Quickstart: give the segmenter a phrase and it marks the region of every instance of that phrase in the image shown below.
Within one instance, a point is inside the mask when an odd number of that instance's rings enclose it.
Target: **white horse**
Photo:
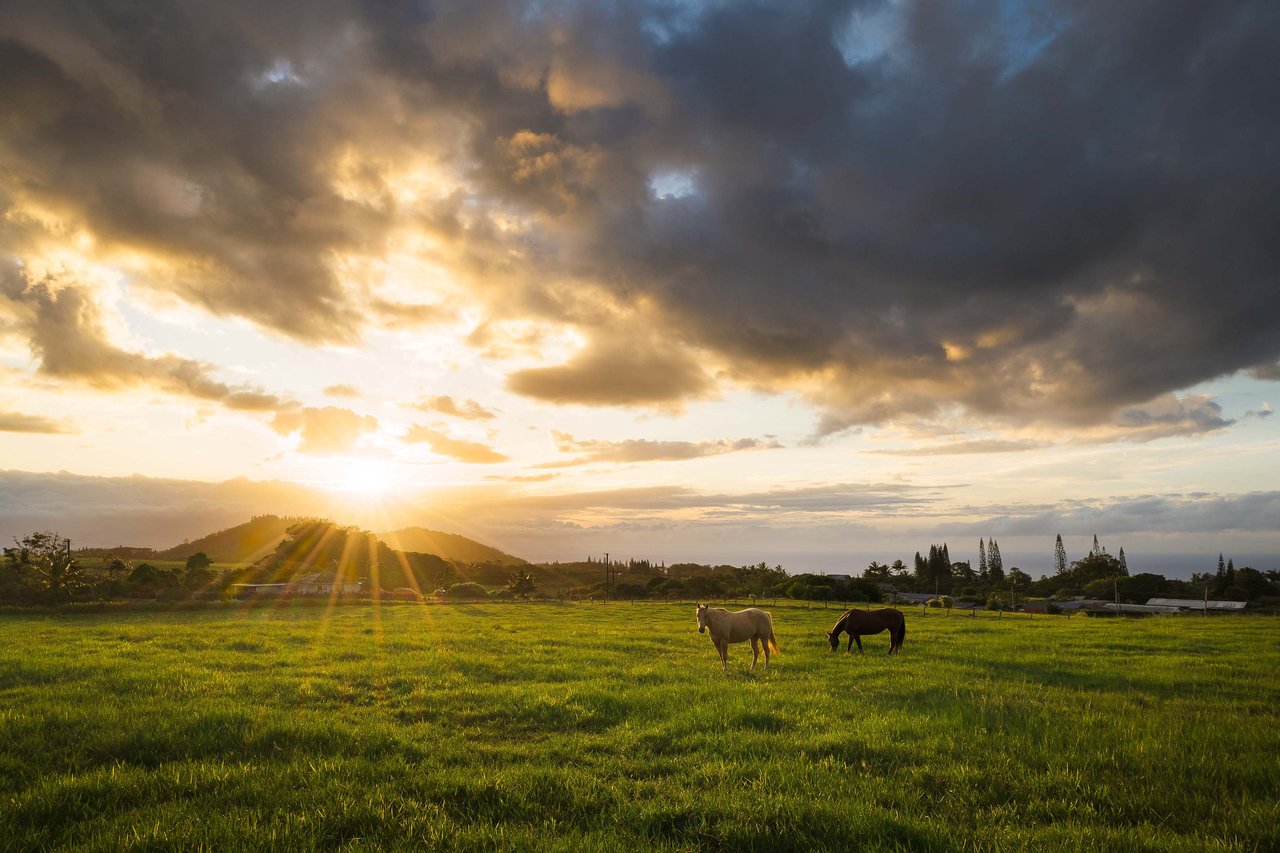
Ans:
[[[711,608],[705,604],[699,604],[697,608],[698,631],[702,633],[709,629],[711,638],[721,658],[723,669],[727,670],[727,650],[729,644],[751,640],[753,652],[752,671],[756,667],[761,644],[764,648],[766,671],[769,665],[770,651],[776,652],[780,651],[773,631],[771,617],[768,612],[755,608],[750,608],[732,613],[722,608]]]

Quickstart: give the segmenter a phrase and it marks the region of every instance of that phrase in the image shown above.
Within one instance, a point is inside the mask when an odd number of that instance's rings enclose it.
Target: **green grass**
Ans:
[[[824,635],[838,610],[771,607],[783,653],[770,673],[749,674],[750,646],[732,646],[727,675],[687,604],[349,607],[0,617],[0,847],[97,849],[367,848],[528,849],[1270,850],[1280,848],[1280,620],[1257,618],[1110,620],[949,616],[910,610],[904,654],[889,658],[887,634],[866,639],[867,656],[830,653]]]

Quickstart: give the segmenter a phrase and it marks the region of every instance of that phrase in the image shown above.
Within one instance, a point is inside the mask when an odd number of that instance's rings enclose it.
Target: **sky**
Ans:
[[[169,546],[260,513],[317,514],[378,530],[417,523],[464,534],[536,561],[612,556],[855,571],[947,541],[953,559],[975,559],[978,538],[996,538],[1008,564],[1049,572],[1056,533],[1079,558],[1096,535],[1136,571],[1213,570],[1219,551],[1258,568],[1280,568],[1280,239],[1280,6],[1269,2],[696,2],[165,2],[13,0],[0,7],[0,537],[51,528],[84,544]]]

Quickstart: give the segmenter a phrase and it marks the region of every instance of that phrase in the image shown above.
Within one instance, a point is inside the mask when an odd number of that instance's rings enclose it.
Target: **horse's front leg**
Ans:
[[[854,634],[853,638],[857,645],[859,650],[859,654],[864,654],[863,646],[860,639],[860,635]]]
[[[759,657],[759,641],[754,635],[751,639],[751,643],[753,654],[753,659],[751,667],[751,671],[754,671]]]
[[[727,654],[728,642],[718,643],[717,646],[722,662],[722,669],[727,672]]]

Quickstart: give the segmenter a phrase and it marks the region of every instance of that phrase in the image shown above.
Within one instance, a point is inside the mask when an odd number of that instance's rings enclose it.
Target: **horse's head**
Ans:
[[[707,604],[699,604],[696,611],[699,633],[704,633],[707,626],[707,616],[709,608]]]
[[[832,651],[838,651],[839,643],[839,634],[834,630],[826,632]]]

